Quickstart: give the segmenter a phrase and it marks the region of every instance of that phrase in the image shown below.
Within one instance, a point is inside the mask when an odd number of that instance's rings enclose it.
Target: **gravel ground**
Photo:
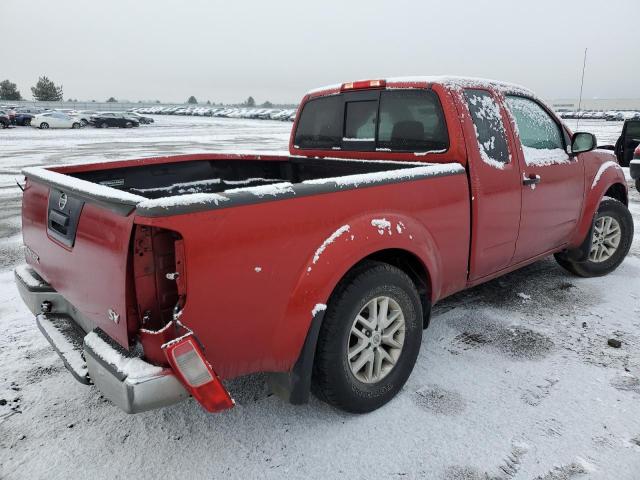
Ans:
[[[14,181],[23,166],[238,148],[246,150],[286,149],[290,123],[224,119],[157,117],[155,125],[134,130],[40,131],[23,127],[0,132],[0,343],[0,479],[37,478],[213,478],[429,478],[449,480],[570,479],[639,479],[640,475],[640,238],[636,236],[630,255],[617,271],[604,278],[582,279],[570,276],[549,259],[449,298],[436,307],[431,327],[426,331],[417,365],[405,388],[390,404],[372,414],[357,416],[337,411],[313,398],[307,406],[290,406],[270,394],[261,374],[226,382],[238,402],[234,410],[209,416],[192,400],[160,410],[129,417],[100,396],[96,389],[76,383],[36,327],[14,288],[11,269],[22,261],[20,232],[20,192]],[[615,141],[621,124],[586,121],[579,128],[595,132],[601,144]],[[640,195],[632,188],[631,206],[636,228],[640,232]],[[612,336],[623,341],[619,350],[606,346]]]

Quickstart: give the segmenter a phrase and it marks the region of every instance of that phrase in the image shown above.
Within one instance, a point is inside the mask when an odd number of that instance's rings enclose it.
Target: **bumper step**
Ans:
[[[89,377],[87,364],[83,354],[83,341],[85,334],[79,326],[69,317],[65,315],[55,314],[41,314],[36,317],[37,326],[62,359],[66,367],[79,382],[88,385],[92,383]]]

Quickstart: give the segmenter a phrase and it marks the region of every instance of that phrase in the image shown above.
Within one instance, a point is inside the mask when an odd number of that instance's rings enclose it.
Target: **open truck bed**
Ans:
[[[32,273],[55,295],[53,310],[70,317],[86,333],[96,331],[123,356],[139,350],[148,364],[168,367],[160,347],[180,333],[171,327],[175,311],[180,310],[184,324],[197,331],[208,359],[223,379],[258,371],[285,372],[291,369],[305,341],[316,305],[326,304],[330,291],[326,290],[356,257],[385,246],[406,248],[411,242],[417,250],[428,240],[420,230],[408,231],[416,222],[407,212],[432,220],[437,231],[451,230],[453,217],[468,223],[468,192],[464,168],[458,164],[434,164],[407,162],[301,158],[284,155],[205,154],[23,170],[27,180],[23,202],[23,234]],[[456,258],[450,277],[464,278],[469,237],[463,235],[442,248]],[[27,293],[23,296],[36,315],[44,295]],[[332,247],[331,255],[325,252],[331,244],[346,240],[353,244],[348,253]],[[137,411],[148,407],[125,405],[123,409]],[[183,393],[172,391],[171,400],[183,398]],[[436,194],[428,197],[420,193],[426,188]]]

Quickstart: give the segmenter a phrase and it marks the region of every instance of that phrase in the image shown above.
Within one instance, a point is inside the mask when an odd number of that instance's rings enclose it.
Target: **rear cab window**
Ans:
[[[449,149],[449,137],[443,111],[438,97],[433,91],[424,89],[399,89],[395,90],[371,90],[343,93],[309,100],[303,107],[294,138],[295,149],[326,149],[366,151],[423,152],[428,151],[443,153]]]

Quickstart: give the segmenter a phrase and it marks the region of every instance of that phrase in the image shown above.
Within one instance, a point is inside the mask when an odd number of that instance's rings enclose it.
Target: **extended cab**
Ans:
[[[529,90],[505,83],[473,79],[420,77],[352,82],[312,91],[303,98],[291,134],[289,154],[201,154],[82,165],[24,169],[23,232],[28,264],[15,270],[21,296],[37,318],[38,326],[79,381],[96,384],[103,394],[129,413],[167,405],[193,395],[209,412],[231,407],[234,403],[221,380],[266,371],[273,390],[293,403],[306,402],[312,382],[327,402],[352,412],[368,412],[386,403],[399,391],[412,371],[433,304],[448,296],[553,254],[564,268],[580,276],[603,275],[617,268],[628,252],[633,234],[624,174],[612,154],[595,149],[594,135],[572,132]]]

